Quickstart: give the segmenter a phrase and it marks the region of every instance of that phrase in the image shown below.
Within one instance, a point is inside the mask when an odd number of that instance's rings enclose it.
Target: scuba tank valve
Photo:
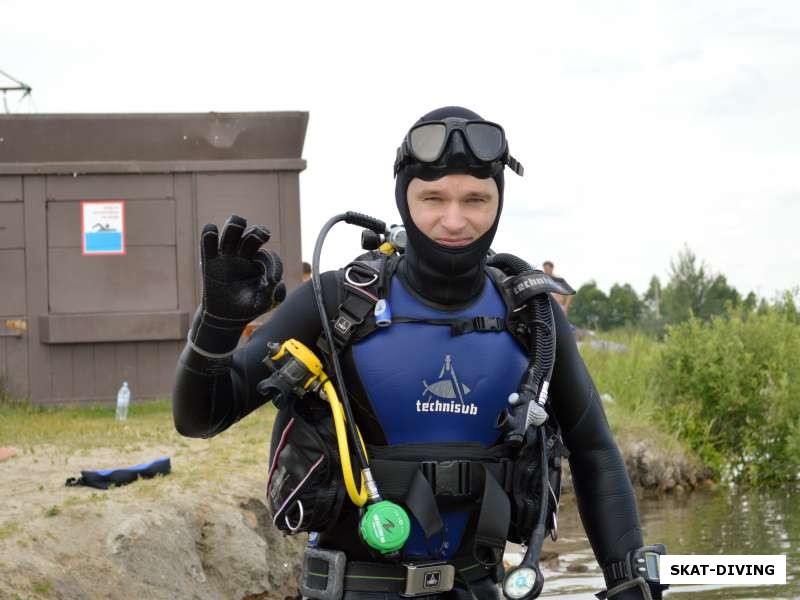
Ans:
[[[405,228],[401,225],[391,225],[385,232],[379,232],[369,228],[364,229],[361,234],[361,248],[368,251],[378,250],[387,255],[391,255],[395,253],[403,253],[407,244],[407,236]]]

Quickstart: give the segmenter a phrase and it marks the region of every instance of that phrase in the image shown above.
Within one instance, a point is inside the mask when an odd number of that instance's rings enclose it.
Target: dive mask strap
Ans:
[[[514,172],[519,176],[524,176],[524,168],[522,164],[509,154],[508,153],[505,160],[505,164]]]

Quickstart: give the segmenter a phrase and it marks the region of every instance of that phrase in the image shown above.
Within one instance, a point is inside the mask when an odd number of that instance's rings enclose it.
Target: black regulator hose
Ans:
[[[531,317],[527,322],[533,326],[530,331],[530,346],[534,351],[534,358],[529,364],[516,393],[509,398],[513,410],[504,409],[497,418],[496,426],[504,432],[506,441],[516,445],[521,445],[529,425],[538,425],[546,419],[545,406],[549,393],[549,385],[552,375],[555,356],[556,345],[552,307],[548,294],[541,294],[531,298],[528,305],[520,308],[530,311]],[[488,266],[499,268],[508,276],[515,277],[534,270],[529,263],[511,254],[505,253],[498,253],[490,256],[487,261]]]
[[[315,244],[312,262],[312,285],[325,337],[329,346],[328,355],[334,371],[340,401],[344,410],[347,426],[347,432],[351,440],[350,446],[355,449],[358,459],[361,464],[361,477],[367,492],[366,504],[361,506],[358,533],[363,542],[371,549],[390,559],[400,559],[400,551],[408,538],[411,528],[410,520],[405,510],[399,505],[389,500],[383,499],[369,467],[367,452],[360,439],[346,388],[329,319],[325,309],[319,266],[322,248],[326,235],[335,224],[342,221],[369,229],[380,235],[386,235],[386,226],[384,222],[360,213],[348,212],[333,217],[322,228]]]
[[[517,275],[534,269],[531,265],[522,259],[514,255],[507,253],[496,253],[491,255],[487,261],[487,265],[501,269],[504,273],[509,274]]]
[[[320,261],[322,248],[326,237],[331,228],[338,222],[343,221],[369,229],[379,234],[383,234],[387,228],[384,222],[366,215],[355,212],[347,212],[335,216],[328,220],[322,228],[317,238],[314,249],[312,261],[312,286],[324,333],[330,349],[330,361],[333,367],[339,397],[344,409],[348,428],[348,434],[351,439],[351,446],[355,450],[362,469],[368,468],[368,460],[363,450],[355,424],[355,420],[345,385],[340,364],[334,343],[334,339],[323,299],[320,271]]]
[[[549,490],[547,443],[545,423],[548,417],[545,408],[555,360],[556,342],[553,310],[548,293],[533,297],[525,310],[531,311],[533,317],[529,322],[533,324],[531,347],[535,349],[535,358],[530,364],[519,387],[512,413],[505,409],[498,418],[498,426],[506,431],[505,439],[513,443],[522,443],[525,436],[536,435],[539,448],[541,477],[540,503],[536,524],[531,533],[525,554],[519,565],[508,572],[503,582],[503,594],[511,600],[531,600],[538,597],[543,590],[544,580],[539,564],[542,547],[546,536],[547,512],[550,497]],[[499,268],[508,275],[517,276],[534,270],[527,262],[511,254],[502,253],[492,255],[486,264]]]

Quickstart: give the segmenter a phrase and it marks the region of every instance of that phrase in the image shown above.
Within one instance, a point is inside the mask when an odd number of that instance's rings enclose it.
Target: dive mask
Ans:
[[[523,166],[510,155],[503,127],[495,123],[482,120],[470,120],[454,117],[449,117],[442,120],[421,122],[410,129],[398,151],[394,167],[395,176],[404,165],[412,163],[420,163],[424,165],[433,165],[442,159],[449,144],[454,147],[449,152],[456,152],[460,142],[459,138],[463,139],[474,157],[485,166],[495,162],[507,166],[520,176],[525,172]],[[461,135],[453,135],[457,130]]]

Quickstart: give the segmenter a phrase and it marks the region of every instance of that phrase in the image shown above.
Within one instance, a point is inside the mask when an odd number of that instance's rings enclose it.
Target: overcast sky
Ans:
[[[309,260],[319,226],[336,211],[359,210],[396,222],[391,171],[395,150],[411,123],[429,109],[448,104],[464,105],[505,126],[513,155],[526,166],[522,179],[507,171],[506,210],[493,248],[518,254],[537,264],[549,258],[575,287],[593,278],[606,291],[615,282],[630,282],[641,294],[653,273],[665,280],[670,260],[686,244],[744,294],[751,289],[763,296],[800,285],[800,3],[795,1],[553,2],[319,2],[49,2],[0,0],[0,68],[33,87],[33,103],[8,96],[12,112],[175,112],[305,110],[311,113],[304,154],[309,166],[301,175],[303,253]],[[331,238],[323,268],[339,267],[358,252],[358,231],[343,225]]]

